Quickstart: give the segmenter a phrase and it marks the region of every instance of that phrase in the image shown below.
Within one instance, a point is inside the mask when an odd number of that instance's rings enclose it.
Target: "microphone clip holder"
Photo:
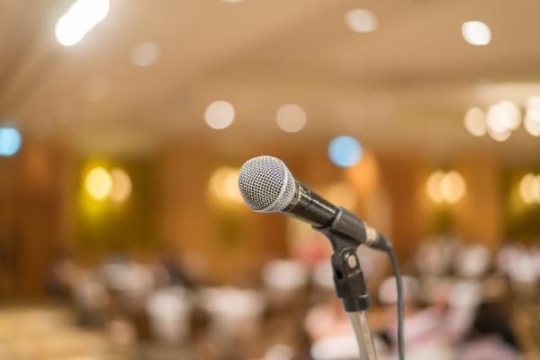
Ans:
[[[365,312],[370,308],[370,299],[365,282],[364,275],[360,262],[356,253],[357,248],[366,241],[366,230],[363,224],[350,212],[340,207],[334,220],[330,225],[323,227],[313,227],[328,238],[332,245],[334,253],[332,254],[331,261],[334,276],[333,277],[337,296],[342,300],[345,310],[349,314],[359,348],[360,359],[367,360],[376,360],[377,358]]]
[[[366,233],[364,225],[351,213],[343,208],[339,208],[338,213],[333,222],[329,225],[325,227],[313,227],[328,238],[332,245],[334,252],[331,258],[331,262],[334,276],[335,289],[338,297],[342,299],[346,312],[364,311],[368,310],[370,306],[370,301],[365,282],[363,271],[356,253],[357,248],[365,242]]]

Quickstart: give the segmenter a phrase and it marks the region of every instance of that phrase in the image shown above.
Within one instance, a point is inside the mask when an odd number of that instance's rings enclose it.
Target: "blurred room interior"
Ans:
[[[355,360],[350,326],[334,294],[329,269],[330,244],[306,225],[281,215],[261,215],[248,210],[237,187],[239,167],[248,159],[267,154],[283,159],[296,176],[335,203],[350,209],[392,239],[406,277],[408,359],[540,359],[540,309],[538,305],[540,269],[540,49],[535,46],[540,29],[540,2],[533,0],[408,0],[404,1],[342,0],[160,0],[2,0],[0,10],[0,359],[16,359],[160,359]],[[369,316],[380,359],[395,359],[395,297],[388,259],[372,251],[359,249],[373,304]]]

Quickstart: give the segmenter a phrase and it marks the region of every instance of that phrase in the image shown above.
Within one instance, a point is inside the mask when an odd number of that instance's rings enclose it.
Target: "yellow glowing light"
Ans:
[[[209,189],[212,195],[217,199],[223,202],[243,203],[243,200],[238,187],[238,182],[239,170],[231,167],[221,167],[214,172],[210,180]]]
[[[535,187],[536,177],[531,173],[530,173],[522,177],[524,178],[520,181],[519,188],[519,193],[523,201],[527,204],[532,204],[536,202],[536,197],[533,192]]]
[[[441,171],[437,171],[431,175],[428,180],[426,188],[428,194],[431,200],[436,203],[440,203],[444,201],[443,196],[441,192],[441,184],[445,174]]]
[[[466,183],[462,176],[456,171],[445,173],[441,171],[435,171],[430,177],[426,185],[427,192],[431,200],[436,203],[456,203],[463,198],[466,192]]]
[[[536,203],[540,203],[540,175],[535,176],[533,173],[527,173],[520,182],[519,187],[519,193],[522,199],[526,204],[530,205]]]
[[[111,170],[110,176],[112,180],[112,188],[109,196],[112,201],[119,203],[126,201],[130,196],[132,192],[132,183],[130,178],[128,174],[123,169],[118,168]]]
[[[84,182],[87,193],[93,198],[97,200],[103,200],[107,198],[110,194],[112,190],[112,180],[110,175],[104,168],[98,167],[90,171],[86,177]]]
[[[240,192],[238,184],[239,170],[237,169],[230,169],[227,174],[225,180],[223,184],[223,193],[227,200],[237,203],[242,203],[243,199]]]
[[[465,195],[466,189],[466,184],[462,176],[458,172],[452,171],[445,175],[441,182],[441,193],[445,201],[452,203],[456,203]]]

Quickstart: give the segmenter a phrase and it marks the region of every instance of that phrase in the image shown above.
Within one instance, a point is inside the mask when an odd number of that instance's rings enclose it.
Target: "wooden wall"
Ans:
[[[244,161],[261,153],[255,148],[240,154],[224,155],[198,144],[171,145],[147,160],[151,165],[148,170],[154,189],[148,212],[155,215],[145,220],[153,223],[152,247],[133,249],[142,259],[157,259],[163,251],[171,251],[193,266],[199,276],[212,283],[250,284],[256,281],[260,267],[267,259],[285,257],[289,251],[288,233],[286,217],[279,215],[262,215],[251,212],[242,204],[221,205],[212,201],[208,191],[209,180],[214,171],[221,166],[239,167]],[[27,144],[22,152],[14,158],[0,160],[0,243],[4,249],[1,261],[5,275],[0,280],[1,294],[35,294],[43,292],[44,284],[43,277],[59,248],[67,247],[85,257],[85,251],[78,240],[81,236],[77,226],[77,189],[81,180],[79,162],[83,157],[67,150],[57,149],[41,144]],[[278,149],[264,152],[283,158],[289,165],[296,177],[320,191],[325,185],[338,181],[349,182],[356,190],[356,212],[391,237],[403,262],[410,259],[422,238],[432,231],[433,207],[425,195],[425,184],[430,172],[436,168],[423,154],[387,154],[380,156],[367,152],[365,160],[358,168],[350,170],[338,169],[329,162],[325,151],[290,154]],[[451,165],[465,176],[468,189],[466,198],[452,208],[455,229],[469,241],[483,243],[491,247],[498,246],[503,232],[501,218],[503,198],[500,191],[501,167],[495,158],[479,156],[456,159]],[[102,255],[115,248],[103,248]],[[89,256],[93,262],[100,260]]]

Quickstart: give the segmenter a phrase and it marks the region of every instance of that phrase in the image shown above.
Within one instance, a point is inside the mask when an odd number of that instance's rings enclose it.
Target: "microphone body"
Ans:
[[[269,213],[279,212],[309,223],[316,229],[324,233],[339,235],[347,240],[353,246],[365,245],[380,250],[387,251],[392,248],[392,244],[376,231],[359,218],[344,208],[335,206],[307,186],[297,181],[283,162],[279,159],[268,156],[263,156],[247,161],[242,167],[239,178],[239,185],[241,193],[247,205],[252,209],[258,212]]]
[[[356,246],[363,245],[379,250],[388,251],[393,245],[374,229],[348,210],[344,208],[335,206],[304,184],[297,182],[295,197],[289,206],[280,212],[309,223],[316,229],[323,232],[332,232],[337,233],[351,242]]]

